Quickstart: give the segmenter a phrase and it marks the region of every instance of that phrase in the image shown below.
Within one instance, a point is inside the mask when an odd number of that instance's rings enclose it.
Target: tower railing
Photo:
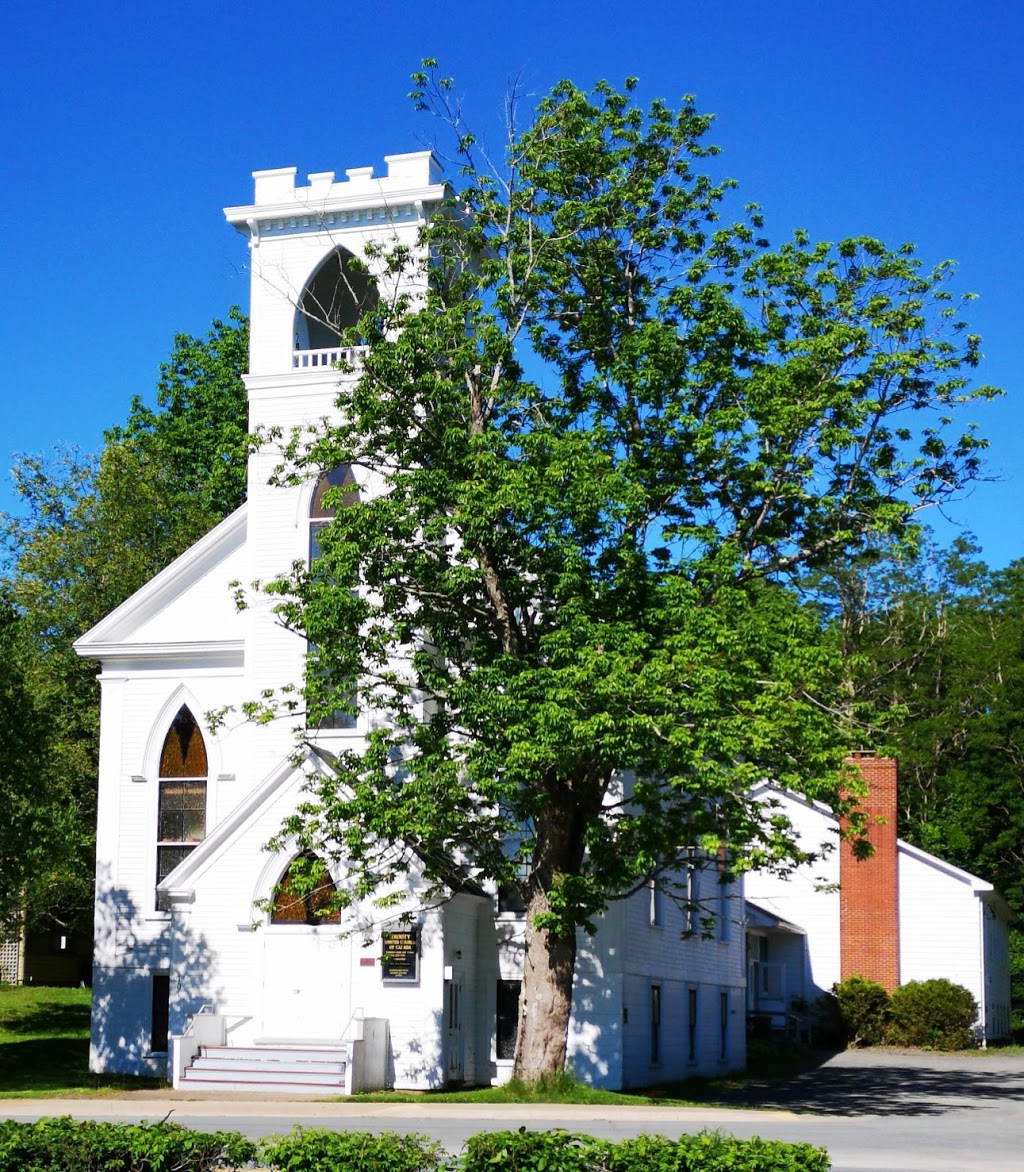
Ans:
[[[334,368],[343,365],[356,367],[368,349],[364,346],[339,346],[320,349],[296,349],[293,354],[293,369]]]

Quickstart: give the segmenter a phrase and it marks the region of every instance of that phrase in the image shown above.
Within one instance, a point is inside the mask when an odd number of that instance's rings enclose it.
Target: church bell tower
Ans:
[[[250,433],[277,430],[286,440],[295,429],[331,417],[340,380],[357,376],[338,370],[338,363],[358,367],[359,348],[345,345],[344,333],[376,299],[394,294],[393,279],[379,258],[367,255],[367,245],[417,249],[420,229],[446,194],[439,164],[429,151],[385,156],[386,174],[375,177],[373,167],[348,169],[340,181],[332,171],[309,174],[305,185],[297,185],[295,167],[254,172],[254,203],[224,209],[228,222],[247,237],[250,251],[250,352],[247,385]],[[269,483],[282,458],[278,443],[265,443],[249,457],[247,543],[250,581],[271,579],[309,555],[309,516],[314,483],[285,487]],[[251,636],[247,641],[246,672],[254,694],[300,675],[303,648],[294,637],[283,640],[265,601],[250,610]]]

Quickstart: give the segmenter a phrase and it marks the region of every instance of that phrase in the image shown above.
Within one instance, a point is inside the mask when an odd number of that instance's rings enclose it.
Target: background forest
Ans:
[[[243,501],[248,440],[243,372],[247,355],[247,320],[234,308],[225,321],[214,321],[205,339],[178,335],[168,362],[161,366],[153,406],[135,396],[123,425],[110,428],[98,455],[64,450],[51,457],[21,456],[13,471],[21,510],[0,520],[3,545],[0,584],[0,923],[12,926],[23,913],[31,925],[91,932],[99,700],[95,664],[77,658],[71,643]],[[946,550],[919,529],[899,545],[871,548],[861,558],[805,580],[800,601],[816,615],[818,636],[841,650],[851,745],[892,753],[900,760],[900,836],[997,885],[1019,917],[1024,913],[1024,560],[992,571],[968,535]],[[1024,998],[1024,928],[1011,933],[1017,1004]]]

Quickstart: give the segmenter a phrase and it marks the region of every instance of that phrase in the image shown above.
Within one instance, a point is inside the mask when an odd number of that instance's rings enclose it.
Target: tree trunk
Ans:
[[[537,918],[551,912],[549,892],[556,890],[565,877],[579,875],[585,854],[584,831],[588,810],[600,808],[601,790],[586,776],[552,784],[546,806],[535,818],[536,840],[527,906],[523,978],[513,1076],[532,1083],[542,1076],[561,1074],[565,1068],[574,971],[576,959],[576,927],[574,917],[560,931],[537,924]]]
[[[528,904],[523,978],[513,1076],[531,1083],[546,1074],[559,1074],[565,1069],[573,979],[576,957],[576,935],[574,931],[564,936],[554,936],[550,929],[535,927],[534,917],[548,910],[548,901],[544,892],[536,891]]]

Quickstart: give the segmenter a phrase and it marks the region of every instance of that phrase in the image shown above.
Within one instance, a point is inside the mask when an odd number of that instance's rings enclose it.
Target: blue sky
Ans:
[[[992,443],[987,462],[992,477],[937,520],[944,540],[961,526],[973,530],[994,567],[1024,555],[1024,533],[1016,514],[1024,482],[1024,403],[1017,389],[1024,351],[1020,301],[1024,235],[1021,206],[1024,8],[1007,0],[969,5],[942,0],[829,4],[816,0],[671,2],[657,6],[531,1],[494,6],[393,3],[386,5],[182,2],[168,5],[41,3],[6,5],[0,19],[0,181],[3,193],[3,296],[0,317],[0,511],[16,507],[6,472],[14,453],[46,451],[63,442],[96,449],[103,429],[123,420],[132,394],[149,396],[176,331],[203,333],[211,320],[247,298],[245,242],[223,221],[222,206],[250,202],[252,169],[296,165],[300,173],[376,164],[387,154],[422,148],[432,125],[410,109],[409,73],[429,54],[455,77],[469,120],[497,140],[508,77],[538,96],[563,76],[583,85],[637,75],[643,100],[692,93],[718,120],[710,138],[723,148],[722,168],[739,182],[741,197],[762,203],[773,241],[799,226],[824,239],[863,233],[917,244],[924,260],[957,259],[960,287],[979,294],[969,316],[987,356],[978,377],[1007,389],[1000,403],[968,410]]]

